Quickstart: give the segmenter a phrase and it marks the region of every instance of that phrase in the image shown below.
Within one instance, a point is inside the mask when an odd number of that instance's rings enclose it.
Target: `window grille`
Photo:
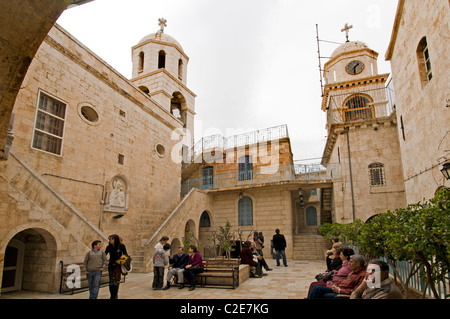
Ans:
[[[32,146],[33,148],[59,155],[61,155],[66,111],[66,104],[47,95],[41,92],[40,92],[35,124],[33,141]]]
[[[238,165],[239,173],[238,179],[239,181],[252,180],[253,174],[253,169],[252,156],[246,155],[247,156],[240,157],[238,161]]]
[[[371,186],[382,186],[386,185],[384,165],[381,163],[374,163],[369,165],[370,183]]]
[[[358,94],[349,99],[345,104],[345,108],[343,116],[345,121],[353,121],[369,119],[373,118],[373,108],[370,104],[371,102],[368,97]]]
[[[252,226],[253,224],[253,206],[252,199],[248,197],[245,196],[240,199],[238,205],[238,225],[241,226]]]

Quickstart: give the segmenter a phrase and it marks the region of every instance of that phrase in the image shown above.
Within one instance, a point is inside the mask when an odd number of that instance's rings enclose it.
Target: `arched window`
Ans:
[[[138,72],[142,72],[144,68],[144,52],[141,51],[139,54],[139,61],[138,68]]]
[[[370,185],[371,186],[382,186],[386,185],[385,176],[384,164],[380,163],[373,163],[369,165]]]
[[[424,36],[420,41],[418,45],[416,53],[417,53],[417,57],[419,70],[420,79],[422,83],[422,86],[426,85],[432,78],[433,77],[430,57],[427,40]]]
[[[238,225],[241,226],[252,226],[253,224],[253,203],[251,198],[246,196],[244,196],[239,200],[238,205]]]
[[[306,225],[309,226],[317,226],[317,211],[315,207],[314,206],[310,206],[306,208]]]
[[[361,94],[356,94],[351,97],[345,102],[344,107],[344,113],[343,115],[344,121],[352,121],[370,119],[374,117],[373,112],[373,106],[370,105],[371,101],[368,96]]]
[[[159,51],[158,58],[158,69],[165,68],[166,58],[166,54],[164,50],[160,50],[162,51]]]
[[[201,216],[200,219],[199,227],[211,227],[211,223],[209,215],[207,211],[204,211]]]

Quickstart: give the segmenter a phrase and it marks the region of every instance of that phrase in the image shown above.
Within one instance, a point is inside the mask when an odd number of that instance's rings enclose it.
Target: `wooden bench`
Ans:
[[[67,293],[72,294],[85,291],[89,289],[86,271],[83,269],[84,267],[83,263],[68,263],[66,264],[62,261],[60,261],[61,276],[60,279],[60,294]],[[103,270],[100,285],[100,288],[109,284],[109,274],[107,270]],[[78,274],[80,278],[76,278]]]
[[[222,287],[226,288],[230,287],[234,289],[239,286],[239,273],[240,259],[204,259],[203,262],[204,266],[204,270],[202,273],[196,274],[196,281],[203,287],[213,286],[216,287]]]

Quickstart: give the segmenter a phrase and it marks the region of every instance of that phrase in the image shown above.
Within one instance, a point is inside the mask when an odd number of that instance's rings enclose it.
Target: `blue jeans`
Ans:
[[[195,286],[196,283],[195,276],[197,273],[201,273],[204,271],[201,267],[200,269],[185,269],[184,274],[184,276],[188,281],[190,285],[191,286]]]
[[[282,255],[283,261],[283,265],[286,266],[287,266],[286,256],[285,254],[285,250],[276,250],[276,262],[277,266],[280,266],[280,252]]]
[[[88,283],[89,287],[89,299],[97,299],[100,286],[101,277],[102,275],[102,271],[98,270],[94,271],[89,271],[87,274]]]
[[[311,290],[308,296],[308,299],[314,299],[321,298],[319,299],[326,298],[324,299],[334,298],[338,295],[337,294],[333,292],[334,291],[330,288],[325,286],[314,286]]]

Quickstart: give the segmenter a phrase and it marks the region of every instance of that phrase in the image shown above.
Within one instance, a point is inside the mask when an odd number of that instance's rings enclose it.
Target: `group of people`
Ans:
[[[326,260],[327,268],[324,272],[316,275],[316,281],[311,283],[309,289],[307,299],[347,298],[354,299],[402,299],[401,293],[395,284],[389,277],[389,266],[385,261],[377,259],[371,260],[367,264],[365,259],[362,255],[356,254],[350,247],[344,247],[337,237],[333,237],[333,248],[327,252]]]
[[[189,291],[194,290],[196,285],[195,275],[204,271],[204,267],[202,255],[198,251],[196,245],[190,245],[188,249],[189,254],[185,254],[183,247],[178,247],[177,253],[173,257],[169,253],[171,247],[168,243],[169,238],[167,236],[163,236],[156,246],[153,258],[154,272],[154,278],[152,288],[156,290],[168,290],[173,277],[176,276],[179,285],[179,289],[183,289],[185,286],[185,277],[190,286]],[[170,264],[171,266],[168,271],[166,280],[166,284],[163,288],[164,275],[165,267]]]
[[[367,264],[363,256],[355,253],[351,247],[343,247],[338,238],[332,238],[333,246],[326,256],[326,271],[317,275],[314,282],[310,284],[307,299],[326,298],[375,299],[401,299],[402,295],[396,285],[389,279],[389,265],[381,259],[370,260]],[[203,259],[195,245],[189,245],[189,254],[185,253],[183,247],[179,247],[176,255],[170,257],[169,252],[171,248],[168,237],[164,235],[155,247],[153,259],[154,271],[153,289],[157,290],[161,289],[165,290],[169,289],[172,278],[176,275],[180,290],[185,288],[185,278],[190,286],[189,291],[195,290],[195,275],[204,271]],[[125,245],[121,241],[118,235],[111,235],[106,250],[102,250],[102,243],[99,239],[92,242],[92,249],[86,255],[84,261],[84,269],[86,270],[89,287],[89,299],[96,299],[98,295],[102,273],[103,269],[108,268],[110,299],[117,299],[122,272],[121,261],[129,258]],[[251,278],[261,278],[266,275],[262,270],[271,271],[263,256],[264,238],[263,233],[254,232],[253,241],[245,241],[240,252],[241,263],[251,265]],[[273,245],[276,255],[276,264],[280,267],[280,254],[282,257],[284,266],[287,267],[285,251],[286,241],[278,228],[273,238]],[[170,264],[171,266],[168,270],[165,287],[164,278],[165,267]],[[106,257],[110,254],[109,263]]]
[[[190,286],[189,291],[194,290],[196,285],[195,275],[204,271],[203,259],[195,245],[190,245],[188,254],[185,253],[183,247],[179,247],[176,255],[172,256],[169,254],[171,247],[169,243],[169,237],[163,236],[155,247],[153,259],[154,271],[154,276],[152,288],[156,290],[162,289],[166,290],[170,288],[170,283],[175,275],[180,289],[185,288],[185,277]],[[92,249],[86,253],[84,261],[84,268],[86,271],[89,288],[89,299],[97,299],[101,281],[102,272],[108,268],[110,299],[117,299],[121,277],[123,273],[120,260],[129,258],[126,247],[121,241],[120,237],[115,234],[108,237],[109,242],[105,250],[102,250],[102,243],[99,239],[92,242]],[[253,242],[249,241],[244,241],[240,254],[242,264],[249,264],[251,267],[251,278],[261,278],[266,275],[263,270],[272,271],[263,257],[264,239],[262,232],[254,232]],[[283,264],[287,268],[286,254],[285,256],[286,241],[284,235],[280,234],[280,230],[276,228],[276,233],[273,237],[273,245],[276,255],[277,266],[280,266],[280,256],[282,256]],[[166,284],[164,287],[164,274],[166,266],[171,264],[167,274]],[[109,262],[106,256],[109,254]]]

